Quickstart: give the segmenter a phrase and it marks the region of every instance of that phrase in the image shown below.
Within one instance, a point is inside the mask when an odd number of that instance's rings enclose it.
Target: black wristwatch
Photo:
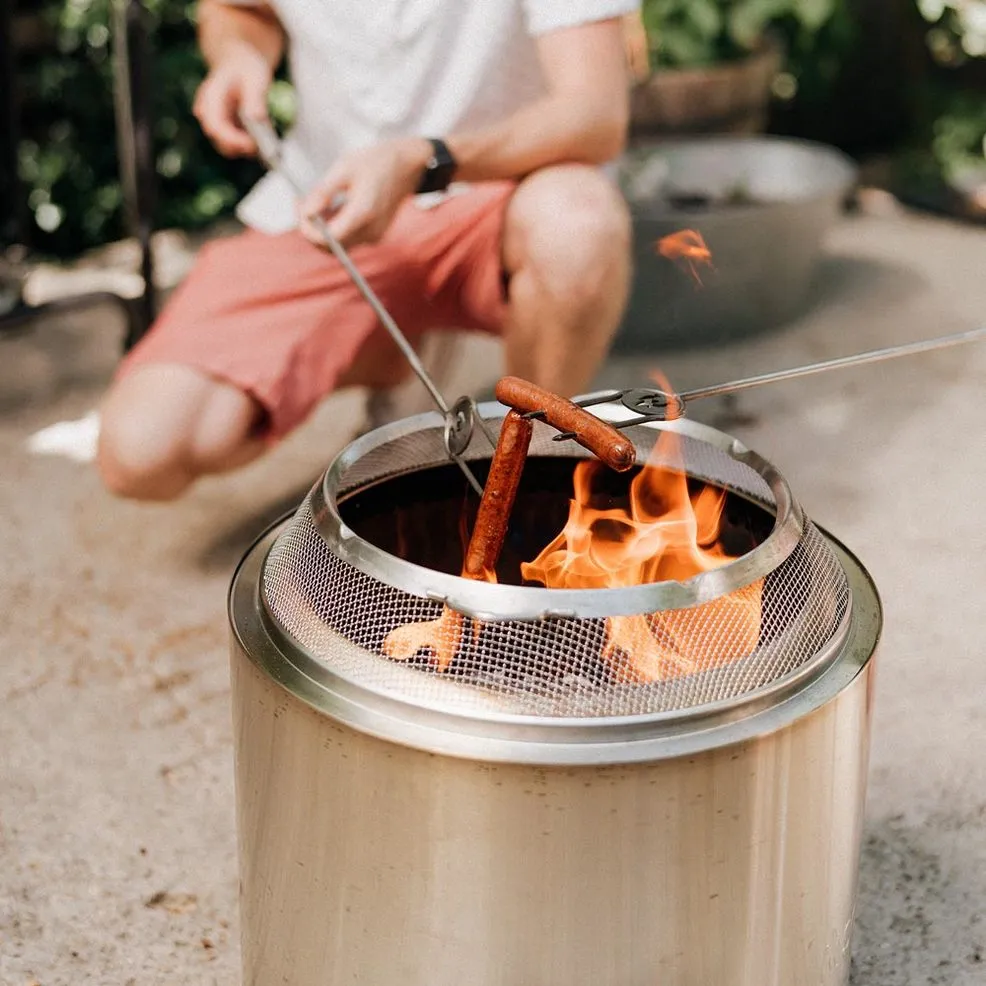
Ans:
[[[442,140],[435,138],[428,138],[432,148],[432,154],[426,165],[417,189],[418,194],[442,191],[446,190],[453,179],[457,166],[457,162],[447,146]]]

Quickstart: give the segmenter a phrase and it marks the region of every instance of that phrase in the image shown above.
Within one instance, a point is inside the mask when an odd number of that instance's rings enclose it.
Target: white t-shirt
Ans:
[[[627,14],[638,8],[640,0],[269,0],[288,35],[291,79],[296,90],[297,112],[294,126],[284,145],[284,164],[305,184],[315,182],[340,153],[388,138],[409,135],[441,137],[458,130],[482,127],[503,118],[544,92],[534,39],[549,31]],[[237,213],[243,222],[270,233],[285,231],[295,225],[295,198],[288,184],[277,175],[268,175],[244,198]],[[257,0],[225,0],[249,4]]]

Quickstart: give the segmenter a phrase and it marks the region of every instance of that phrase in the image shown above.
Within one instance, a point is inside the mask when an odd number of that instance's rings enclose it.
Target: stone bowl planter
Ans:
[[[757,51],[746,59],[699,68],[656,70],[631,89],[631,136],[705,133],[757,133],[763,130],[766,122],[773,81],[782,66],[782,49],[774,40],[765,40]]]
[[[615,345],[618,351],[656,350],[723,343],[776,327],[799,314],[805,307],[823,248],[824,237],[841,212],[858,175],[855,164],[836,149],[811,142],[773,137],[719,136],[650,144],[627,152],[620,164],[620,183],[633,217],[635,273],[627,311]],[[684,228],[699,231],[712,253],[712,268],[698,268],[701,285],[680,265],[657,253],[655,242]]]

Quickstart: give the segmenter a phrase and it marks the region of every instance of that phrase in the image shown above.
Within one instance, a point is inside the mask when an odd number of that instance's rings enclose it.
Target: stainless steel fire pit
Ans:
[[[366,435],[340,454],[294,516],[267,532],[245,557],[231,585],[232,671],[245,984],[308,986],[836,986],[847,979],[867,761],[873,657],[882,622],[879,600],[867,573],[845,547],[809,523],[778,470],[728,436],[685,420],[628,429],[640,459],[658,457],[669,434],[690,482],[725,489],[727,534],[744,547],[733,561],[684,581],[664,581],[622,589],[554,589],[459,579],[457,471],[447,463],[442,416],[431,413]],[[555,509],[582,448],[537,432],[505,555],[524,558],[536,537],[554,534]],[[451,614],[460,618],[454,661],[442,672],[430,660],[392,661],[386,643],[397,630]],[[619,626],[640,626],[680,661],[635,665],[601,661]],[[750,598],[757,604],[753,633],[736,628]],[[495,430],[503,407],[481,408]]]

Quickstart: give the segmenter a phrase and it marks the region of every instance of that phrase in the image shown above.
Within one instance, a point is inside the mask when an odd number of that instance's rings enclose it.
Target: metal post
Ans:
[[[118,144],[128,226],[140,245],[141,259],[140,270],[144,287],[138,303],[141,317],[137,331],[129,333],[125,345],[130,349],[149,327],[155,315],[154,274],[151,240],[156,196],[156,176],[153,150],[152,113],[150,95],[150,48],[147,27],[147,13],[141,0],[119,0],[114,6],[114,42],[116,59],[115,92]]]
[[[0,115],[0,134],[2,138],[0,150],[0,248],[23,242],[25,233],[24,222],[24,205],[18,175],[19,117],[16,80],[17,63],[14,39],[15,0],[0,0]]]

